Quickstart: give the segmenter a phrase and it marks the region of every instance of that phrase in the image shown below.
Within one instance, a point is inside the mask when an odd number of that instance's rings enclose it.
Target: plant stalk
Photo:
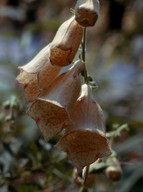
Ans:
[[[88,84],[88,78],[86,64],[86,42],[87,30],[85,26],[84,28],[83,35],[83,39],[81,44],[82,48],[82,52],[81,57],[82,55],[82,60],[85,66],[84,65],[84,70],[83,74],[84,78],[84,82]],[[88,175],[89,170],[89,166],[86,166],[85,171],[83,177],[83,184],[81,189],[80,192],[88,192],[88,190],[86,188],[86,182]]]
[[[84,82],[87,83],[88,83],[88,78],[86,66],[85,62],[86,60],[86,56],[85,58],[86,52],[86,39],[87,31],[86,27],[84,27],[83,32],[83,38],[81,46],[82,44],[82,61],[84,62],[85,66],[84,73],[83,74],[84,78]]]

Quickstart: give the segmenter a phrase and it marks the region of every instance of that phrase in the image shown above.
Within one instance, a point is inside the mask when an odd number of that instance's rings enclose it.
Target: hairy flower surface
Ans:
[[[77,62],[75,65],[66,72],[57,77],[50,86],[49,86],[45,95],[36,99],[33,103],[28,112],[28,113],[36,122],[41,131],[43,136],[47,140],[59,133],[62,129],[71,124],[71,120],[69,116],[69,114],[80,93],[81,85],[80,81],[79,74],[83,69],[84,65],[80,62]]]
[[[61,67],[51,65],[49,57],[50,57],[51,47],[50,49],[50,44],[44,48],[36,55],[34,59],[27,64],[23,66],[19,67],[20,71],[20,73],[17,78],[17,81],[23,85],[25,92],[25,98],[27,101],[31,101],[35,99],[41,92],[42,91],[47,88],[56,77],[59,72],[61,68]]]
[[[86,27],[94,26],[97,20],[99,13],[99,7],[100,9],[99,1],[97,0],[78,0],[76,5],[75,8],[75,18],[78,23],[83,26]]]
[[[50,60],[53,66],[54,65],[61,66],[65,66],[70,64],[74,58],[77,51],[81,42],[83,31],[82,27],[79,25],[75,19],[75,17],[72,17],[63,23],[59,28],[51,44],[51,51]]]
[[[97,104],[92,95],[92,91],[90,87],[86,84],[85,83],[82,87],[81,95],[80,96],[75,104],[71,114],[71,120],[72,118],[74,125],[70,128],[72,129],[67,129],[65,136],[61,138],[57,146],[61,149],[67,152],[68,157],[77,168],[80,171],[85,166],[89,165],[95,161],[99,158],[110,155],[111,152],[109,144],[107,139],[105,136],[105,124],[103,116],[103,113],[99,105]]]

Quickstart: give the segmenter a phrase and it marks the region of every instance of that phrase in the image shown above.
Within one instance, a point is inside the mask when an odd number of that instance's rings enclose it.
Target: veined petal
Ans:
[[[28,113],[35,121],[37,125],[40,129],[43,136],[45,140],[48,140],[59,133],[62,129],[66,127],[66,126],[71,124],[71,121],[67,112],[62,106],[55,102],[50,100],[36,99],[32,104],[32,105],[29,110]]]
[[[63,66],[69,65],[73,60],[75,56],[82,39],[83,31],[82,27],[78,24],[74,17],[72,17],[63,23],[59,28],[51,44],[51,49],[50,60],[52,64],[52,65]]]
[[[80,92],[80,88],[81,86],[79,76],[80,71],[84,68],[82,63],[76,63],[71,69],[57,77],[49,87],[45,95],[38,98],[35,101],[30,108],[28,112],[29,115],[35,120],[43,135],[46,140],[47,140],[59,133],[60,131],[70,125],[71,127],[72,122],[69,115],[70,111],[71,111],[74,104],[77,99]]]
[[[93,131],[89,129],[86,130],[70,131],[70,132],[60,139],[60,140],[57,145],[58,148],[66,152],[70,161],[75,165],[79,172],[86,166],[89,165],[94,162],[99,158],[101,158],[110,155],[111,152],[109,148],[109,142],[101,132],[93,132]]]
[[[82,87],[81,95],[80,95],[75,104],[71,113],[71,118],[73,122],[73,126],[70,128],[66,130],[65,136],[61,138],[57,146],[64,151],[67,152],[68,157],[77,168],[80,171],[85,166],[89,165],[98,159],[111,154],[111,151],[109,143],[105,135],[105,124],[103,116],[103,113],[99,105],[94,100],[92,95],[92,91],[89,85],[85,84]]]
[[[34,59],[27,64],[21,67],[19,67],[20,71],[20,73],[17,78],[17,81],[22,84],[25,90],[25,97],[27,101],[31,101],[35,99],[41,92],[42,91],[47,88],[56,77],[59,72],[61,68],[60,67],[51,65],[49,58],[50,56],[50,43],[49,45],[42,49],[37,55]]]

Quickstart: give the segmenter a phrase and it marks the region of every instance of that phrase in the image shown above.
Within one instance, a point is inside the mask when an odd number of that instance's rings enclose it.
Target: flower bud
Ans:
[[[119,181],[121,178],[122,174],[122,170],[119,162],[117,158],[116,157],[112,157],[107,159],[107,164],[108,164],[110,165],[106,168],[105,173],[108,178],[113,181]]]
[[[76,102],[73,109],[71,113],[71,118],[73,121],[73,127],[70,128],[72,129],[67,129],[64,137],[61,138],[57,146],[64,151],[67,152],[68,157],[78,170],[80,172],[83,167],[89,165],[95,161],[99,158],[110,155],[111,151],[107,138],[105,136],[105,124],[103,116],[103,113],[99,105],[97,104],[92,95],[92,91],[89,85],[85,84],[82,87],[81,95],[80,96]]]
[[[70,64],[73,60],[80,44],[82,39],[83,31],[82,27],[78,24],[74,17],[72,17],[63,23],[59,28],[51,44],[52,45],[51,48],[50,60],[52,64],[53,65],[62,66],[66,66]]]
[[[20,73],[17,78],[17,81],[23,85],[25,93],[25,97],[26,101],[31,101],[35,99],[41,92],[42,91],[47,88],[56,77],[59,72],[61,68],[60,67],[51,65],[49,57],[50,57],[50,43],[49,45],[42,49],[29,63],[21,67],[19,67],[20,71]]]
[[[79,73],[83,70],[83,64],[78,62],[70,69],[66,72],[57,77],[53,82],[48,88],[45,95],[38,98],[33,102],[28,112],[28,113],[36,122],[41,131],[43,136],[44,136],[45,140],[47,140],[51,138],[57,134],[63,129],[67,126],[71,124],[71,120],[69,116],[69,114],[79,94],[81,86],[79,77]]]
[[[100,6],[99,1],[100,0],[78,0],[76,5],[75,8],[75,18],[78,23],[82,26],[87,27],[94,26],[97,20],[99,13]]]

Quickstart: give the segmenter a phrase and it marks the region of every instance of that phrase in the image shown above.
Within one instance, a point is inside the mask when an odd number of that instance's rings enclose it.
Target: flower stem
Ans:
[[[83,32],[83,39],[81,44],[82,48],[81,58],[85,66],[84,65],[84,70],[83,74],[84,78],[84,82],[88,84],[88,78],[86,64],[86,41],[87,31],[86,27],[84,27]],[[86,188],[86,182],[89,170],[89,166],[86,166],[85,171],[83,177],[83,184],[81,189],[80,192],[88,192],[88,190]]]
[[[86,27],[84,27],[83,32],[83,38],[81,46],[82,44],[82,61],[84,62],[85,66],[84,73],[83,74],[84,78],[84,82],[87,83],[88,83],[88,79],[86,65],[85,63],[86,59],[85,54],[86,56],[86,34],[87,32]]]
[[[86,166],[85,171],[83,177],[83,184],[81,189],[80,192],[88,192],[88,189],[86,187],[86,183],[88,175],[89,170],[89,166]]]
[[[84,181],[83,184],[85,185],[87,178],[89,170],[89,164],[87,167],[86,165],[84,177]]]

